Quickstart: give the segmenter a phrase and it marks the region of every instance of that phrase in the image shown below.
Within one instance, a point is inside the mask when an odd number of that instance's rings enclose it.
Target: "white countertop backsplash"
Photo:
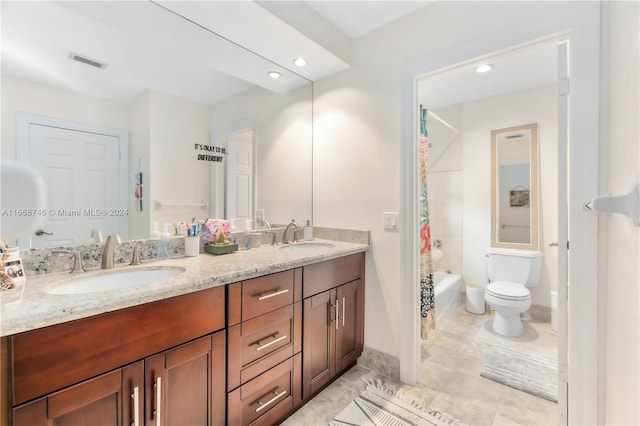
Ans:
[[[112,270],[91,269],[81,274],[69,274],[70,264],[64,272],[39,273],[27,275],[26,286],[20,302],[22,286],[0,293],[0,336],[5,336],[134,306],[218,286],[245,280],[355,253],[366,251],[368,247],[368,231],[346,231],[351,242],[318,239],[316,234],[316,241],[331,242],[336,246],[325,250],[302,252],[281,250],[282,245],[274,246],[269,245],[218,256],[203,253],[196,257],[178,257],[166,260],[144,261],[143,265],[133,267],[121,262]],[[184,268],[185,272],[164,281],[138,287],[86,294],[61,295],[49,294],[47,290],[66,281],[112,272],[154,267],[173,266]],[[40,266],[43,270],[59,269],[45,265]],[[64,258],[69,256],[54,255]],[[184,249],[182,240],[182,254]]]

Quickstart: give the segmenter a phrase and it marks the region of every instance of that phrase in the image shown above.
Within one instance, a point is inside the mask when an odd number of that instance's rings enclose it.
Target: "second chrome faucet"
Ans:
[[[297,242],[297,236],[296,232],[299,228],[294,219],[292,219],[291,223],[288,224],[284,231],[282,241],[283,244],[287,244],[289,243],[288,238],[288,232],[291,227],[294,227],[293,236],[292,242]]]
[[[114,266],[114,244],[121,244],[120,238],[118,234],[113,235],[109,235],[106,240],[104,246],[102,257],[101,269],[112,269]]]

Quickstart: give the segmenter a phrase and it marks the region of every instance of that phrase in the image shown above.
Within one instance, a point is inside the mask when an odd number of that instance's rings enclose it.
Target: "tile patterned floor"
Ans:
[[[468,425],[488,426],[499,425],[557,425],[557,404],[511,388],[481,377],[480,372],[493,344],[508,341],[528,350],[555,357],[557,349],[557,336],[551,329],[550,324],[531,319],[524,321],[524,334],[516,338],[505,338],[496,334],[491,328],[492,315],[471,315],[461,306],[454,316],[437,330],[422,347],[422,358],[420,383],[413,388],[401,385],[409,394],[424,401],[428,407],[449,413]],[[368,375],[380,377],[361,366],[355,366],[286,420],[284,426],[325,425],[357,395],[364,386],[361,377]]]

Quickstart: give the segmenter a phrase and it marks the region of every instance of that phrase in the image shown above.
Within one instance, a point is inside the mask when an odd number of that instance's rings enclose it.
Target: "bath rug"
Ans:
[[[505,344],[496,344],[492,348],[486,363],[481,371],[481,376],[511,387],[557,403],[558,398],[557,381],[558,372],[556,359],[521,349],[513,345]]]
[[[426,407],[423,402],[408,395],[403,388],[381,382],[379,379],[362,379],[368,383],[365,389],[342,411],[330,422],[328,426],[416,426],[421,425],[450,426],[464,426],[461,422],[450,415],[437,410],[433,410]]]

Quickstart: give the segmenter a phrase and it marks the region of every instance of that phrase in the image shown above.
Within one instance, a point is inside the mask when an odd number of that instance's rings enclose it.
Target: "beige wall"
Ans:
[[[491,130],[533,123],[538,123],[539,161],[539,233],[540,239],[539,250],[543,252],[543,262],[539,286],[531,289],[532,304],[550,307],[550,291],[557,289],[557,247],[549,247],[549,243],[557,241],[557,160],[557,106],[555,85],[550,85],[481,100],[464,104],[463,138],[463,277],[467,283],[485,284],[487,281],[484,251],[491,245],[490,225],[491,221]]]
[[[197,160],[198,151],[194,150],[194,144],[210,145],[210,128],[211,106],[156,91],[150,91],[149,138],[149,154],[150,164],[148,174],[152,184],[149,189],[150,205],[150,223],[153,229],[154,222],[159,222],[161,232],[164,224],[184,221],[189,223],[194,216],[198,219],[206,219],[209,215],[209,208],[173,206],[164,206],[157,210],[154,205],[155,199],[165,203],[198,203],[204,200],[209,204],[210,192],[210,162]]]
[[[443,250],[445,257],[441,263],[454,272],[461,273],[467,283],[485,284],[487,280],[484,251],[490,244],[491,193],[490,168],[491,130],[525,124],[537,123],[539,136],[539,183],[540,208],[539,227],[540,243],[539,250],[543,252],[543,262],[540,284],[531,291],[533,304],[550,307],[550,290],[557,290],[557,249],[548,245],[557,240],[557,219],[555,215],[557,204],[557,168],[556,163],[557,133],[556,85],[550,85],[435,110],[437,114],[456,126],[461,132],[433,169],[429,169],[428,186],[433,238],[445,238],[446,246]],[[452,193],[454,187],[458,192]]]
[[[129,112],[128,105],[74,92],[3,74],[1,80],[2,129],[1,156],[6,159],[15,159],[16,152],[15,147],[15,112],[21,112],[90,124],[97,126],[119,129],[127,129],[129,124]]]

